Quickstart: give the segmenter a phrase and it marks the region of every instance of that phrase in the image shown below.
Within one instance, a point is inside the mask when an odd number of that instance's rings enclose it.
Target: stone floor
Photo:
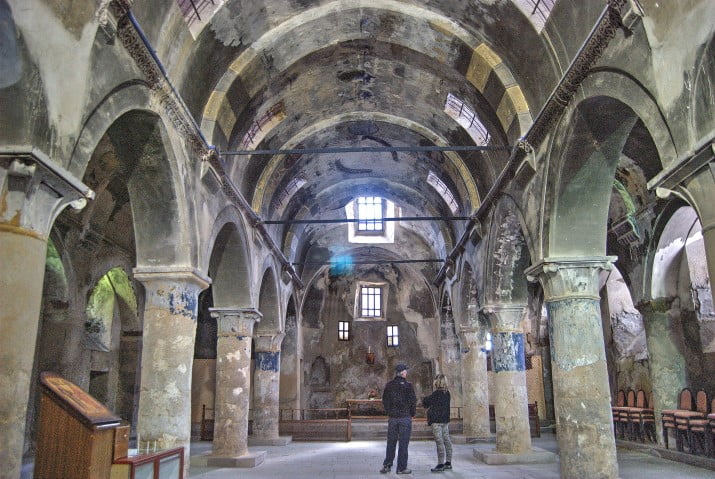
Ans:
[[[383,475],[379,474],[385,450],[384,441],[355,441],[342,443],[313,442],[292,442],[289,446],[249,448],[250,451],[266,450],[265,463],[253,469],[231,469],[191,467],[190,478],[213,479],[227,478],[266,479],[324,479],[398,477],[394,472]],[[413,472],[411,476],[400,477],[426,478],[443,477],[447,479],[467,478],[472,479],[559,479],[558,463],[526,465],[491,466],[478,462],[473,455],[474,444],[454,444],[453,469],[440,474],[431,473],[429,469],[436,464],[435,444],[431,441],[411,441],[409,465]],[[632,449],[630,444],[619,443],[618,458],[621,479],[674,479],[715,478],[715,461],[703,460],[711,469],[702,468],[658,457],[646,449]],[[547,434],[533,440],[533,445],[554,452],[558,451],[554,434]],[[204,453],[211,450],[211,442],[192,442],[192,455]]]

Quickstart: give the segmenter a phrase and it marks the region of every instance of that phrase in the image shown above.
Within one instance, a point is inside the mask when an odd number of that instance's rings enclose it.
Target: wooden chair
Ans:
[[[707,395],[704,390],[700,390],[696,393],[695,400],[695,411],[675,411],[675,418],[677,434],[681,435],[688,445],[688,449],[690,453],[695,454],[697,449],[704,453],[707,453],[706,448],[705,435],[708,424],[707,414],[709,405]]]
[[[678,450],[682,450],[682,439],[681,435],[677,433],[675,417],[675,413],[678,411],[692,411],[693,407],[693,398],[691,390],[688,388],[683,388],[679,394],[678,403],[678,409],[670,409],[661,411],[661,416],[663,431],[663,437],[666,448],[669,448],[669,430],[672,429],[676,431],[676,447]]]
[[[711,405],[711,413],[707,415],[708,422],[707,431],[706,435],[707,445],[709,449],[709,454],[711,457],[715,457],[715,399],[713,399]]]
[[[636,394],[635,407],[628,409],[628,423],[632,440],[638,438],[641,442],[645,442],[646,434],[650,439],[655,440],[654,427],[654,413],[652,407],[647,403],[645,391],[640,388]],[[649,435],[652,430],[654,435]]]
[[[630,410],[635,407],[635,401],[636,397],[635,393],[632,389],[628,389],[626,393],[626,403],[624,407],[619,408],[617,422],[620,433],[620,437],[623,438],[632,439],[632,432],[630,427],[629,418]]]
[[[619,420],[621,412],[625,406],[625,392],[621,389],[617,391],[616,398],[616,402],[615,406],[612,406],[612,416],[614,428],[614,433],[617,438],[619,435],[619,430],[620,424]]]

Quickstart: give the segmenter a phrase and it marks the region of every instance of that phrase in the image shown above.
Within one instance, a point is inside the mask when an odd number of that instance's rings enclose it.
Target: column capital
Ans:
[[[0,229],[45,239],[48,235],[54,221],[64,208],[69,205],[75,209],[83,209],[88,200],[94,198],[94,192],[62,167],[56,164],[38,149],[30,148],[21,152],[0,148],[0,202],[3,206],[0,210]]]
[[[465,326],[460,326],[458,333],[463,350],[469,351],[476,347],[483,346],[486,341],[486,329],[477,325],[469,325]]]
[[[516,331],[521,332],[519,325],[523,318],[523,314],[527,305],[517,304],[487,304],[481,310],[488,315],[492,328],[501,331]]]
[[[540,281],[544,290],[544,300],[549,302],[575,298],[600,299],[599,290],[599,275],[602,270],[612,270],[612,265],[618,257],[612,256],[604,256],[602,257],[580,257],[576,258],[562,257],[545,258],[540,262],[526,269],[527,279],[532,282]]]
[[[200,291],[206,289],[211,283],[211,279],[198,270],[194,268],[183,266],[157,266],[150,267],[144,266],[137,266],[133,271],[133,278],[145,285],[155,282],[175,282],[185,284],[193,284],[198,287]]]
[[[277,352],[281,350],[282,342],[285,336],[285,332],[273,333],[266,333],[262,332],[255,335],[255,352]]]
[[[254,325],[260,321],[263,315],[257,309],[251,308],[209,308],[211,317],[216,318],[218,323],[218,337],[238,336],[243,337],[253,337]]]

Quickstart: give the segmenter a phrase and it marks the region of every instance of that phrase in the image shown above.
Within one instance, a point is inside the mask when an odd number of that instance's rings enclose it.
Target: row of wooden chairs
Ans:
[[[639,439],[642,443],[647,439],[652,442],[656,442],[655,424],[655,417],[652,405],[652,392],[647,399],[644,390],[640,389],[636,392],[629,388],[626,392],[619,390],[616,396],[616,405],[612,407],[612,413],[614,424],[614,431],[617,437],[632,440]]]
[[[703,390],[698,390],[694,397],[689,388],[684,388],[679,395],[677,409],[662,410],[663,437],[666,448],[669,448],[669,431],[673,430],[676,440],[676,449],[682,452],[686,449],[693,454],[702,454],[715,457],[715,398],[708,401],[707,393]]]

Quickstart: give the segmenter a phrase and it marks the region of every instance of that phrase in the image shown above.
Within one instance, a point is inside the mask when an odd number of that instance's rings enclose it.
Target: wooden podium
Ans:
[[[34,471],[34,479],[56,479],[61,478],[84,479],[110,478],[111,467],[114,458],[126,456],[128,428],[122,425],[120,418],[75,384],[54,373],[44,372],[40,376],[42,390],[37,441],[37,450]],[[119,450],[115,451],[115,443]]]

